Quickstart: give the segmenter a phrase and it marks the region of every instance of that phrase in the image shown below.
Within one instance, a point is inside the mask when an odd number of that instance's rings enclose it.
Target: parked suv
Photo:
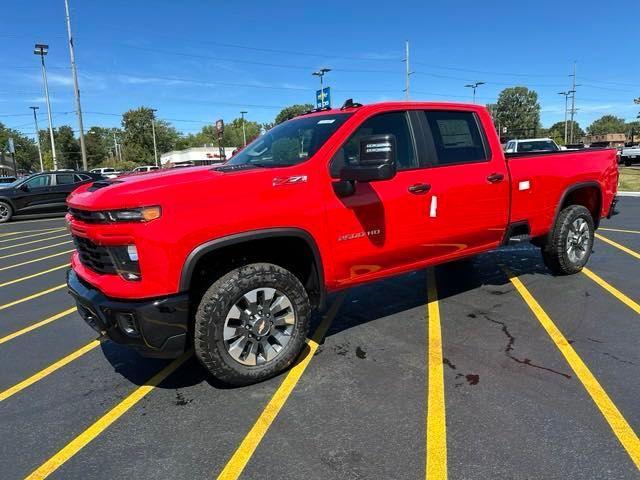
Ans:
[[[0,186],[0,223],[8,222],[14,215],[59,212],[67,211],[66,198],[74,189],[83,184],[105,178],[91,172],[57,171],[55,172],[43,172],[24,177],[10,184]]]
[[[69,225],[77,247],[67,281],[83,319],[100,333],[150,356],[175,357],[190,348],[215,377],[237,386],[263,380],[290,366],[305,344],[312,311],[322,307],[329,292],[485,252],[505,244],[510,238],[527,236],[541,249],[544,262],[555,274],[572,274],[581,270],[589,258],[600,219],[612,213],[618,175],[615,149],[504,154],[487,109],[476,105],[408,102],[361,105],[348,102],[341,109],[313,111],[272,128],[222,165],[168,170],[84,185],[69,196]]]
[[[101,175],[107,178],[115,178],[122,173],[114,168],[109,167],[106,167],[102,168],[96,168],[91,170],[90,173]]]

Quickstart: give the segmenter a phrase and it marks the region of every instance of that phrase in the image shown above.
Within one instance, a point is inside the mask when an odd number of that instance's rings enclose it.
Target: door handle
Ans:
[[[431,185],[424,183],[418,183],[408,187],[408,191],[411,193],[416,194],[422,194],[426,193],[430,190],[431,186]]]
[[[504,178],[504,174],[500,173],[493,173],[488,176],[487,177],[487,181],[489,181],[491,183],[496,183],[501,182]]]

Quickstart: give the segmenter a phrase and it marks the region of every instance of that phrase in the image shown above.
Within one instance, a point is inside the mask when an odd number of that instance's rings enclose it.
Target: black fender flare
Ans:
[[[324,279],[324,270],[319,249],[315,240],[311,234],[305,230],[293,227],[261,229],[243,232],[222,237],[206,242],[194,248],[187,257],[182,268],[179,286],[180,291],[187,292],[190,288],[195,267],[200,259],[205,255],[221,248],[256,240],[280,237],[292,237],[304,240],[312,252],[318,278],[319,296],[320,294],[319,305],[324,305],[326,294]]]
[[[551,235],[556,223],[561,210],[561,207],[568,196],[573,192],[579,189],[587,187],[595,187],[599,196],[598,202],[599,210],[602,208],[602,193],[600,184],[595,181],[588,181],[586,182],[581,182],[571,185],[564,190],[557,204],[556,209],[549,233]],[[594,224],[596,229],[598,228],[600,221],[600,210],[594,219]]]

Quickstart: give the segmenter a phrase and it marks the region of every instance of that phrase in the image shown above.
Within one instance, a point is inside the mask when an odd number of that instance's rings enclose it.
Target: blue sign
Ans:
[[[330,87],[326,87],[321,90],[316,90],[316,108],[322,108],[331,106],[330,97]]]

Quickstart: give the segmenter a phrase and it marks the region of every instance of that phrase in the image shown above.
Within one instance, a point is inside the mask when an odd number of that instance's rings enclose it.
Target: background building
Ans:
[[[220,149],[216,146],[205,146],[203,147],[194,147],[182,150],[172,151],[162,154],[160,159],[162,167],[167,167],[179,165],[205,165],[223,162],[225,159],[220,157]],[[223,147],[226,159],[230,158],[236,147]]]
[[[587,135],[582,138],[582,141],[585,145],[598,146],[623,147],[627,141],[627,136],[623,133],[611,133],[609,134],[605,134]]]

